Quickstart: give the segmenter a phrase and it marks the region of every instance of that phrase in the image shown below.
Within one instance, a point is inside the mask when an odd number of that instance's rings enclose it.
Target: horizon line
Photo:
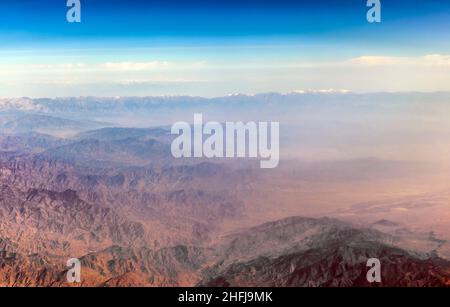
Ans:
[[[341,90],[327,89],[325,90],[296,90],[288,92],[281,92],[273,91],[253,93],[231,93],[226,95],[212,96],[206,96],[183,94],[146,95],[124,95],[108,96],[94,95],[76,96],[34,97],[25,96],[17,97],[8,97],[0,96],[0,100],[13,100],[24,99],[35,100],[52,99],[50,100],[77,98],[77,99],[88,98],[118,99],[131,98],[187,98],[216,99],[242,96],[247,97],[252,97],[264,95],[278,95],[282,96],[295,95],[306,95],[310,94],[319,95],[363,95],[386,94],[450,94],[450,90],[426,91],[371,91],[363,92],[347,90]]]

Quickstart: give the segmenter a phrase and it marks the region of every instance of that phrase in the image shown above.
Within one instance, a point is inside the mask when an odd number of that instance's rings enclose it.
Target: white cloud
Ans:
[[[176,65],[172,65],[172,63],[165,61],[135,62],[127,62],[109,62],[96,64],[76,63],[38,64],[25,65],[21,64],[17,65],[12,65],[8,64],[0,66],[0,68],[3,72],[12,71],[27,73],[39,72],[40,73],[51,73],[55,72],[60,73],[87,72],[108,72],[115,71],[119,72],[134,71],[143,71],[159,69],[164,69],[176,67]]]
[[[424,57],[425,62],[429,65],[432,66],[450,66],[450,55],[444,55],[434,54],[432,55],[428,55]]]
[[[175,83],[206,83],[209,81],[207,80],[198,79],[178,78],[153,78],[151,79],[131,79],[119,80],[115,83],[122,85],[139,85],[154,84],[161,83],[159,84],[168,83],[166,84]]]
[[[301,90],[297,90],[293,91],[293,93],[300,94],[316,93],[323,94],[345,94],[350,92],[350,90],[344,89],[335,89],[332,88],[328,89],[313,89]]]
[[[72,70],[80,69],[84,69],[88,67],[88,65],[83,63],[63,63],[59,64],[34,64],[21,68],[24,69],[32,70],[51,71]]]
[[[349,91],[360,92],[387,91],[449,91],[449,81],[450,55],[429,53],[421,56],[363,55],[358,57],[337,59],[331,56],[327,62],[322,59],[279,57],[275,59],[257,58],[248,61],[227,58],[210,60],[206,62],[199,59],[171,61],[155,60],[132,61],[127,59],[114,61],[86,59],[78,62],[78,58],[71,61],[46,63],[49,59],[37,58],[31,61],[1,61],[0,66],[0,96],[10,97],[37,96],[36,92],[41,96],[50,96],[59,88],[63,93],[78,92],[93,94],[130,94],[134,90],[138,93],[152,93],[157,90],[191,94],[217,96],[233,92],[254,93],[271,91],[280,92],[290,92],[294,89],[302,89],[297,93],[344,93]],[[139,92],[136,88],[143,89],[147,86],[148,90]]]
[[[404,57],[382,56],[362,56],[354,58],[348,60],[343,63],[345,65],[368,66],[406,66],[439,67],[443,67],[450,66],[450,55],[431,54],[427,55],[418,57]]]
[[[149,62],[109,62],[101,64],[98,67],[102,69],[112,70],[119,71],[132,71],[149,70],[154,69],[167,68],[170,64],[169,62],[165,61],[153,61]]]

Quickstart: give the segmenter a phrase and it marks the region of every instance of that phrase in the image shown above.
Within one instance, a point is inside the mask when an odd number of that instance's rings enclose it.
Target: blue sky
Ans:
[[[382,0],[382,24],[369,24],[366,19],[366,0],[329,1],[245,0],[197,0],[133,1],[117,0],[81,0],[82,23],[78,24],[66,23],[66,0],[1,0],[0,8],[0,96],[71,96],[100,95],[104,96],[184,94],[207,96],[218,96],[236,92],[251,93],[266,91],[318,90],[331,88],[358,91],[426,91],[449,90],[450,48],[450,2],[446,0]]]

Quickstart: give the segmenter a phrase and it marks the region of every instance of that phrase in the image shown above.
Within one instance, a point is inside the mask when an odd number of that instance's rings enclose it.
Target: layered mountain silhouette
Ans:
[[[313,108],[334,108],[339,101],[363,111],[377,109],[371,98],[388,99],[404,106],[403,96],[378,94],[373,96],[330,94],[326,103],[320,104],[322,96],[314,93],[288,94],[240,95],[210,99],[191,97],[21,99],[0,101],[0,286],[283,286],[345,287],[370,286],[448,286],[450,282],[450,263],[447,256],[447,242],[441,233],[403,225],[399,219],[391,220],[380,214],[391,211],[400,212],[426,207],[422,199],[406,204],[365,203],[338,210],[330,204],[329,214],[298,214],[298,208],[309,209],[307,201],[319,198],[319,193],[301,200],[297,195],[306,191],[310,182],[329,183],[378,179],[400,174],[406,166],[402,163],[373,158],[365,158],[307,164],[286,160],[273,172],[264,172],[254,160],[200,159],[173,159],[170,149],[172,136],[167,125],[158,125],[153,128],[138,128],[129,126],[159,111],[157,118],[172,122],[173,114],[189,114],[201,106],[217,116],[240,107],[240,113],[262,114],[265,108],[277,104],[280,108],[275,117],[287,110],[296,115]],[[79,258],[82,266],[81,284],[69,284],[66,279],[69,258]],[[318,135],[335,131],[336,122],[328,122],[317,129],[298,129],[303,144],[314,143],[316,136],[302,135],[302,131],[313,131]],[[366,276],[370,257],[381,261],[381,283],[368,283]],[[373,213],[375,217],[369,222],[353,223],[364,213],[366,217]],[[449,94],[436,95],[439,102],[446,101]],[[351,125],[346,128],[352,137],[357,130]],[[419,94],[418,100],[428,98]]]

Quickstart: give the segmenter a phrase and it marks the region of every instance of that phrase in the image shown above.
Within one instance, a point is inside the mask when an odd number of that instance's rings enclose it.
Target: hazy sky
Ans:
[[[366,0],[327,1],[243,0],[176,1],[82,0],[81,24],[70,24],[66,22],[66,0],[1,0],[0,5],[0,97],[39,97],[100,95],[104,96],[184,94],[206,96],[219,96],[231,93],[282,92],[311,89],[343,89],[361,92],[384,91],[450,91],[450,0],[382,0],[382,24],[369,24],[366,19]]]

